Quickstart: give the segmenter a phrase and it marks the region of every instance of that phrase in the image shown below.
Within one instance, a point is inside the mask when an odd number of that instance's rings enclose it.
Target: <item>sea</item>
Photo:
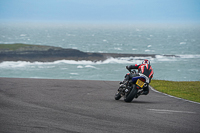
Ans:
[[[53,79],[93,80],[114,81],[122,81],[126,73],[129,72],[124,68],[128,65],[140,64],[145,59],[151,60],[150,61],[154,71],[154,75],[153,79],[175,81],[200,81],[200,25],[196,24],[91,24],[53,23],[49,24],[45,23],[0,23],[0,44],[10,44],[19,43],[39,45],[44,45],[67,48],[77,49],[84,52],[115,53],[132,54],[156,54],[155,59],[150,56],[144,57],[133,57],[113,58],[109,58],[103,61],[98,61],[94,62],[87,60],[59,60],[51,62],[44,62],[12,61],[5,61],[0,63],[0,77],[21,78]],[[163,56],[165,55],[174,55],[172,56]]]

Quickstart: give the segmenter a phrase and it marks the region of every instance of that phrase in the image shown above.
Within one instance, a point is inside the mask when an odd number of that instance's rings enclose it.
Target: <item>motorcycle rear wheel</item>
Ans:
[[[136,95],[138,91],[138,88],[137,90],[136,85],[133,85],[132,89],[129,93],[125,95],[124,100],[126,102],[131,102],[134,98]]]

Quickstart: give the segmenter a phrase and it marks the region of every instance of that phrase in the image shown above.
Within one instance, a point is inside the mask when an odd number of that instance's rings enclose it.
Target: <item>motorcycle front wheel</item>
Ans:
[[[119,92],[115,94],[115,100],[119,100],[121,97],[120,93]]]
[[[133,85],[133,86],[130,92],[125,95],[124,97],[124,101],[127,102],[131,102],[134,98],[136,95],[138,91],[138,88],[137,90],[136,85]]]

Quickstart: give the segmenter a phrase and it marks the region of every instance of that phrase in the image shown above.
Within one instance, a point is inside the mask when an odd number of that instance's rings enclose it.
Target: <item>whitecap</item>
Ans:
[[[68,64],[93,64],[95,63],[91,61],[81,60],[77,61],[73,60],[59,60],[51,63],[61,64],[59,63]]]
[[[186,42],[180,42],[181,45],[186,44]]]
[[[77,73],[69,73],[72,75],[80,75]]]
[[[29,78],[40,79],[47,79],[47,77],[40,77],[34,76]]]
[[[80,69],[84,67],[80,65],[76,67],[78,68],[79,69]]]
[[[137,62],[140,63],[141,63],[141,60],[146,59],[153,59],[150,57],[122,57],[118,58],[110,58],[102,62],[102,64],[132,64],[133,62],[136,63],[134,62],[138,63]],[[99,63],[98,61],[97,64]]]
[[[72,49],[79,49],[76,47],[72,47]]]
[[[147,49],[146,51],[145,49],[145,52],[149,52],[151,51]]]
[[[12,61],[5,61],[1,63],[0,62],[0,67],[3,68],[13,68],[24,67],[31,64],[30,62],[22,61],[16,61],[18,62]]]
[[[123,50],[121,48],[117,47],[113,48],[116,50]]]
[[[177,61],[176,58],[177,57],[172,56],[174,57],[172,57],[161,55],[156,55],[156,59],[159,61]]]
[[[87,65],[84,67],[89,68],[97,68],[91,65]]]
[[[187,55],[176,55],[182,58],[200,58],[200,54],[193,55],[189,54],[185,54]]]
[[[81,60],[77,61],[73,60],[60,60],[52,62],[36,62],[18,61],[5,61],[1,63],[0,64],[0,68],[22,68],[26,67],[35,68],[35,67],[42,68],[50,68],[48,69],[54,68],[58,65],[63,65],[68,64],[73,65],[77,65],[77,68],[81,69],[83,66],[81,65],[85,65],[84,67],[87,68],[97,68],[93,65],[110,64],[132,64],[133,62],[137,62],[141,63],[141,60],[146,59],[154,60],[153,59],[153,58],[149,56],[150,57],[127,57],[113,58],[109,58],[103,61],[98,61],[92,62],[94,61]],[[158,59],[162,57],[163,56],[157,56]]]
[[[25,34],[20,34],[21,37],[22,35],[22,37],[27,35]]]

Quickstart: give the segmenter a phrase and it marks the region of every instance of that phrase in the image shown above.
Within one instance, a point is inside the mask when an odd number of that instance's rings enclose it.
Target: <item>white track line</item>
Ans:
[[[189,102],[197,104],[200,104],[199,102],[196,102],[184,99],[173,96],[169,95],[165,93],[160,92],[156,90],[151,86],[149,86],[151,89],[152,90],[155,92],[163,94],[167,96],[172,97],[174,98],[183,100]]]
[[[160,109],[146,109],[152,111],[159,113],[185,113],[196,114],[196,112],[184,111],[168,110]]]

